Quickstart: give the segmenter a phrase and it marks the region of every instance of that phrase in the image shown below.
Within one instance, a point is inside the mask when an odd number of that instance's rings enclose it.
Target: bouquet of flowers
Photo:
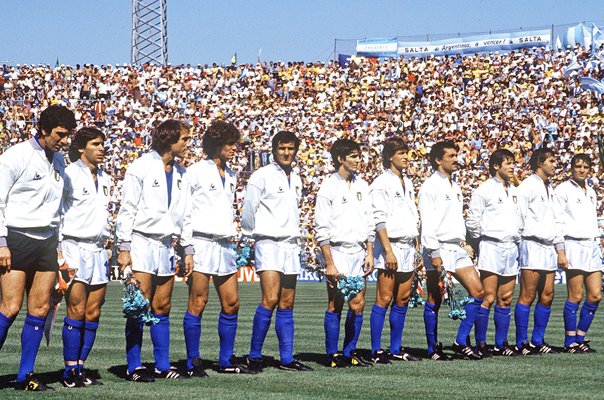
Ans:
[[[236,251],[236,263],[238,268],[246,266],[253,266],[255,261],[254,257],[253,242],[252,240],[246,237],[242,237],[239,241],[233,241],[231,244],[232,249]]]
[[[439,285],[440,286],[443,300],[443,304],[449,305],[450,309],[448,316],[451,319],[455,320],[459,319],[462,320],[466,318],[465,311],[463,307],[473,301],[471,298],[467,296],[463,299],[461,291],[455,283],[451,274],[441,268],[440,280]]]
[[[122,298],[123,306],[123,312],[124,318],[131,318],[138,319],[149,325],[160,322],[158,318],[152,316],[150,312],[150,305],[149,300],[145,298],[140,288],[140,283],[133,274],[129,273],[123,282],[124,284],[124,297]]]
[[[343,297],[345,301],[349,301],[356,297],[365,287],[364,280],[362,276],[349,276],[339,275],[337,279],[337,288],[339,292]]]

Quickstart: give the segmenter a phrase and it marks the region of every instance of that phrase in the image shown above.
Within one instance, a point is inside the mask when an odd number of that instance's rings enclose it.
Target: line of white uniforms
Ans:
[[[34,138],[8,148],[0,157],[0,246],[6,246],[6,237],[9,229],[26,235],[31,238],[40,240],[49,238],[57,234],[57,229],[60,222],[60,209],[64,183],[65,162],[61,152],[53,153],[52,162],[48,160],[45,152]]]
[[[522,222],[518,205],[518,199],[517,188],[510,184],[506,184],[496,177],[492,177],[483,183],[473,192],[466,221],[466,228],[471,237],[481,240],[479,245],[477,269],[494,273],[503,276],[515,276],[519,273],[518,258],[518,246],[522,226]]]
[[[392,170],[387,170],[375,179],[369,188],[371,197],[373,217],[377,232],[386,229],[398,265],[397,272],[410,272],[414,270],[415,252],[415,242],[419,234],[418,227],[419,217],[415,201],[415,195],[412,182],[409,178],[403,176],[403,182]],[[385,260],[385,253],[380,240],[376,237],[374,248],[374,261],[376,269],[386,269]]]
[[[117,217],[117,234],[121,250],[131,250],[132,270],[151,273],[160,276],[172,275],[176,272],[173,243],[178,238],[187,252],[191,249],[191,192],[185,168],[175,162],[172,169],[171,201],[168,205],[167,178],[162,159],[157,152],[152,151],[143,155],[132,163],[127,169],[123,183],[121,207]]]
[[[109,216],[108,207],[112,183],[110,177],[101,170],[97,170],[97,181],[95,182],[89,167],[81,159],[67,166],[65,173],[65,181],[62,208],[62,219],[60,229],[61,251],[70,269],[78,270],[72,279],[92,285],[107,284],[109,268],[107,252],[104,248],[104,243],[110,237]]]
[[[570,179],[555,187],[555,195],[556,213],[558,217],[559,229],[565,240],[564,245],[566,254],[569,264],[568,268],[590,272],[603,270],[599,239],[600,235],[597,222],[597,198],[594,189],[587,184],[584,191],[574,180]]]
[[[365,255],[363,244],[368,241],[373,243],[375,235],[374,231],[375,227],[368,184],[358,176],[353,176],[350,186],[344,178],[338,173],[334,173],[323,182],[317,194],[315,210],[315,238],[319,245],[330,244],[332,257],[338,273],[348,276],[361,276],[365,274],[363,270]]]
[[[550,183],[546,184],[537,174],[533,174],[521,182],[518,188],[518,203],[522,220],[522,238],[519,248],[519,269],[554,271],[558,268],[555,246],[562,244],[563,239],[560,235],[559,227],[556,221],[553,187]]]
[[[195,249],[195,264],[194,271],[222,276],[233,274],[237,271],[236,253],[231,244],[237,233],[234,212],[235,194],[237,182],[236,174],[226,166],[223,180],[214,161],[210,159],[204,159],[190,166],[186,172],[191,186],[192,206],[191,216],[192,242]]]
[[[466,231],[465,222],[463,218],[463,197],[459,185],[440,172],[436,171],[424,182],[419,192],[419,210],[421,221],[421,241],[424,247],[424,264],[427,270],[433,270],[431,258],[441,257],[445,271],[454,272],[459,268],[463,268],[474,265],[466,252],[462,249],[461,244],[465,239]]]
[[[259,169],[252,174],[247,184],[241,219],[241,228],[243,235],[252,236],[255,240],[255,256],[256,268],[258,272],[269,270],[278,271],[288,275],[301,273],[299,239],[301,234],[300,225],[300,212],[299,207],[302,194],[302,182],[299,176],[294,170],[290,171],[289,177],[278,163],[274,162]]]

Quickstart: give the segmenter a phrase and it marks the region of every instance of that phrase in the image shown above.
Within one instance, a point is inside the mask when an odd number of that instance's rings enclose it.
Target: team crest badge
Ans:
[[[153,183],[152,187],[158,187],[160,186],[158,181],[156,178]]]
[[[582,202],[581,198],[578,198],[577,201],[577,203],[582,203]]]
[[[87,188],[84,187],[83,190],[83,195],[88,195],[89,193],[87,189]]]
[[[103,186],[103,192],[105,196],[108,196],[109,192],[108,188],[107,186]]]
[[[282,187],[280,186],[279,185],[278,192],[279,193],[283,193],[284,191]]]
[[[56,170],[54,170],[54,176],[56,181],[59,182],[60,180],[60,175],[58,171]]]
[[[362,201],[362,194],[361,192],[357,192],[357,197],[358,201]]]
[[[182,182],[179,178],[177,181],[177,188],[180,190],[182,186]]]
[[[216,190],[216,186],[212,183],[210,186],[210,191],[212,191]]]
[[[347,199],[344,195],[342,198],[342,204],[343,204],[347,203]]]
[[[395,197],[401,197],[401,196],[400,192],[396,191],[395,193]]]
[[[450,196],[448,194],[445,196],[445,200],[450,200]]]
[[[36,180],[38,180],[42,179],[38,172],[36,172],[33,178],[34,182]]]
[[[500,197],[498,200],[499,205],[500,204],[504,202],[503,201]]]

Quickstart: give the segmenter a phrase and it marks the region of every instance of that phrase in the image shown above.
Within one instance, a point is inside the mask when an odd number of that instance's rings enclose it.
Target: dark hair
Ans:
[[[579,161],[583,161],[585,163],[591,168],[593,164],[591,157],[587,154],[585,153],[578,153],[573,156],[571,160],[571,168],[574,168]]]
[[[38,124],[40,134],[46,135],[50,134],[53,129],[57,127],[61,127],[71,132],[76,128],[76,120],[73,112],[64,106],[60,105],[51,105],[42,111]]]
[[[383,145],[382,154],[382,163],[385,168],[390,168],[391,164],[390,158],[397,152],[402,150],[403,151],[408,151],[408,146],[406,142],[400,137],[391,137],[384,141]]]
[[[295,151],[297,152],[300,144],[300,140],[295,133],[288,131],[280,131],[272,137],[272,152],[274,155],[280,143],[294,143]]]
[[[177,143],[180,138],[182,129],[188,131],[189,126],[183,122],[172,119],[168,119],[157,125],[151,134],[152,141],[150,147],[161,155],[167,152],[173,144]]]
[[[69,158],[71,162],[74,162],[81,158],[81,154],[79,150],[84,150],[89,142],[96,139],[100,137],[104,142],[105,138],[104,133],[100,130],[94,127],[85,127],[78,130],[73,137],[68,152]]]
[[[510,160],[514,161],[514,155],[510,150],[506,149],[496,149],[491,155],[489,161],[489,172],[491,176],[495,176],[496,174],[495,166],[501,166],[505,160]]]
[[[529,165],[532,171],[537,171],[538,167],[542,165],[547,158],[554,155],[554,150],[547,148],[540,148],[533,151],[529,161]]]
[[[459,148],[453,141],[448,140],[444,141],[441,141],[434,144],[431,149],[429,155],[430,164],[435,171],[438,167],[437,160],[442,160],[446,149],[454,149],[455,151],[459,151]]]
[[[341,163],[337,158],[345,158],[349,155],[355,152],[361,153],[360,145],[356,142],[350,139],[337,139],[333,144],[330,150],[332,161],[336,170],[340,169]]]
[[[240,139],[241,135],[238,129],[232,124],[224,121],[216,120],[206,129],[202,139],[202,148],[206,155],[210,157],[214,156],[219,149],[224,145],[237,143]]]

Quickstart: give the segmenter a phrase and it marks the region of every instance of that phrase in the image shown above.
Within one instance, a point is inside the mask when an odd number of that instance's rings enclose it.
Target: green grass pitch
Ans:
[[[0,353],[0,398],[89,399],[184,399],[368,399],[427,398],[498,398],[505,399],[538,398],[559,399],[578,398],[589,399],[604,398],[604,318],[597,315],[589,333],[594,348],[601,351],[594,354],[568,354],[489,359],[480,361],[435,362],[427,360],[413,363],[401,362],[369,368],[330,369],[324,366],[324,343],[323,320],[326,303],[325,285],[314,282],[301,282],[298,287],[295,312],[296,330],[295,352],[301,360],[314,368],[314,372],[296,373],[269,368],[259,375],[220,375],[210,369],[209,378],[180,381],[158,381],[149,384],[129,382],[123,379],[125,359],[124,320],[121,313],[121,284],[110,283],[96,342],[86,367],[100,374],[104,386],[65,390],[58,381],[62,370],[61,330],[65,307],[60,308],[49,348],[43,343],[37,358],[36,372],[58,390],[51,394],[29,394],[18,392],[9,387],[9,381],[15,379],[19,358],[21,328],[25,313],[23,309],[9,333],[9,337]],[[260,289],[257,283],[241,283],[240,288],[241,306],[235,354],[242,356],[248,353],[254,311],[260,299]],[[182,364],[186,356],[182,327],[182,317],[186,306],[187,286],[178,282],[174,290],[171,326],[171,361]],[[202,321],[201,355],[211,368],[218,358],[217,318],[219,310],[215,293],[211,292],[210,299]],[[422,308],[409,309],[403,339],[404,345],[416,353],[426,356]],[[562,310],[565,299],[565,287],[558,284],[546,339],[552,346],[561,347],[563,343],[563,329]],[[445,352],[452,353],[447,347],[453,342],[458,322],[447,319],[446,312],[441,312],[439,323],[439,338],[445,345]],[[369,316],[375,293],[375,285],[369,284],[364,324],[358,348],[368,352],[370,348]],[[273,322],[264,347],[264,356],[278,356],[278,347]],[[153,362],[151,342],[146,327],[143,348],[143,362]],[[382,345],[387,346],[389,340],[388,325],[386,321]],[[488,342],[493,343],[493,325],[491,316]],[[513,322],[509,339],[514,337]]]

